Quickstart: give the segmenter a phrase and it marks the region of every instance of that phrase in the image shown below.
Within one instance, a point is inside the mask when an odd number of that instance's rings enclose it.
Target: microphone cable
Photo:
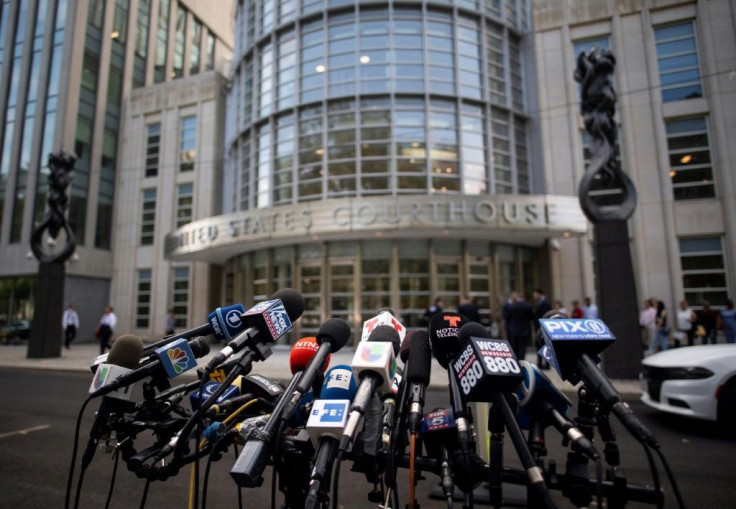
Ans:
[[[602,471],[602,460],[599,455],[595,460],[596,487],[596,494],[597,508],[603,508],[602,501],[602,480],[603,476]]]
[[[111,500],[115,483],[119,460],[119,451],[120,450],[116,449],[114,455],[115,456],[112,477],[111,482],[105,506],[105,509],[109,509],[109,507]]]
[[[274,443],[274,449],[272,455],[273,464],[271,486],[271,509],[275,509],[275,502],[277,483],[278,472],[277,465],[279,461],[280,448],[282,443],[282,435],[286,422],[280,419],[276,432]]]
[[[335,462],[334,467],[333,492],[333,500],[332,509],[338,509],[338,497],[339,481],[339,477],[340,469],[344,454],[343,450],[339,449]]]
[[[65,509],[69,509],[74,470],[78,451],[79,439],[81,427],[81,421],[87,405],[93,399],[90,394],[83,403],[78,414],[75,431],[73,446],[73,453],[71,459],[65,499]],[[75,501],[76,499],[78,505],[78,496],[75,496]],[[84,475],[82,470],[80,476]]]
[[[673,474],[667,461],[661,450],[662,449],[655,449],[655,451],[658,455],[665,469],[665,471],[672,488],[680,509],[684,509],[684,501],[681,495],[680,491]]]
[[[661,485],[658,471],[652,454],[650,449],[646,443],[642,443],[643,448],[645,452],[649,466],[653,481],[655,489],[658,493],[661,493]],[[656,504],[658,509],[662,509],[662,501]]]
[[[151,477],[148,477],[145,484],[140,506],[140,509],[144,509],[149,489],[151,481]]]

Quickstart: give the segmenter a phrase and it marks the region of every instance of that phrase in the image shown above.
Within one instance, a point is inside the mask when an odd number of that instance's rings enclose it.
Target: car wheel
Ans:
[[[732,380],[723,388],[719,399],[718,408],[718,422],[730,428],[736,425],[736,380]]]

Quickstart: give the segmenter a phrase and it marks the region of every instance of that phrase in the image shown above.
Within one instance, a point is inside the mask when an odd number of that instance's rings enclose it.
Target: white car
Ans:
[[[731,424],[736,423],[736,344],[718,344],[671,349],[648,357],[642,361],[643,371],[640,375],[643,393],[641,399],[643,403],[658,410],[705,420],[725,422]]]

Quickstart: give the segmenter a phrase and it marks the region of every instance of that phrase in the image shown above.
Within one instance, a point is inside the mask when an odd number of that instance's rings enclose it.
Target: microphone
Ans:
[[[148,377],[164,374],[172,378],[196,366],[195,358],[201,358],[209,353],[209,346],[202,338],[196,338],[188,342],[182,339],[160,348],[155,351],[157,359],[126,373],[91,393],[92,398],[103,396],[124,387]],[[114,355],[112,347],[110,360],[121,356],[128,362],[142,353],[142,341],[135,336],[125,335],[116,339],[113,348],[121,339],[126,338]],[[126,337],[138,339],[135,341]]]
[[[575,425],[565,414],[572,404],[566,396],[556,388],[548,378],[533,364],[523,360],[520,363],[524,375],[524,379],[513,393],[519,400],[519,406],[517,414],[517,421],[521,429],[529,429],[535,420],[544,426],[551,425],[570,442],[572,449],[584,454],[594,461],[601,457],[592,443]]]
[[[81,469],[85,471],[94,457],[97,441],[109,432],[108,423],[112,414],[130,411],[134,408],[133,402],[129,401],[132,394],[132,388],[128,386],[126,391],[118,391],[120,385],[116,383],[120,376],[124,376],[138,365],[143,348],[142,340],[137,336],[126,334],[117,338],[110,349],[109,362],[101,365],[95,374],[90,390],[91,398],[97,395],[110,395],[103,398],[89,432],[89,440],[81,461]]]
[[[409,386],[410,398],[410,410],[408,420],[410,433],[416,434],[422,421],[422,412],[424,403],[425,389],[429,384],[431,371],[431,352],[428,333],[424,330],[420,330],[411,335],[411,344],[409,352],[409,361],[407,366],[405,375]]]
[[[265,341],[270,342],[278,340],[281,336],[290,330],[294,321],[301,317],[304,309],[304,300],[301,294],[295,290],[287,288],[278,291],[272,295],[271,299],[260,303],[246,311],[241,316],[242,322],[247,328],[235,336],[218,354],[213,357],[206,367],[206,372],[210,372],[232,355],[247,346],[257,347],[257,343]]]
[[[500,410],[505,425],[528,479],[528,486],[535,502],[547,507],[554,507],[545,483],[542,470],[536,463],[522,433],[507,399],[507,393],[517,386],[523,378],[520,367],[512,348],[507,340],[499,339],[491,339],[488,330],[479,324],[472,322],[462,326],[459,332],[459,341],[465,346],[450,366],[463,393],[469,401],[482,401],[493,402]]]
[[[313,349],[310,338],[304,338],[295,344],[290,355],[290,367],[295,373],[263,428],[253,431],[229,473],[240,487],[258,487],[262,482],[262,473],[271,454],[270,447],[273,434],[280,422],[288,420],[295,412],[301,398],[311,386],[318,375],[324,372],[329,352],[339,350],[347,341],[350,335],[350,328],[344,321],[337,319],[330,319],[321,327],[316,338],[319,348]],[[302,371],[297,370],[301,365],[306,365]],[[306,382],[302,384],[306,377]]]
[[[303,370],[301,378],[286,402],[281,418],[285,422],[294,414],[302,397],[313,385],[319,374],[324,372],[331,353],[339,351],[348,341],[352,332],[349,326],[344,320],[333,318],[326,321],[320,328],[316,337],[316,342],[319,346],[316,351]],[[300,359],[301,354],[295,356]]]
[[[350,412],[339,447],[339,451],[344,453],[351,444],[358,427],[361,422],[374,392],[385,393],[390,391],[396,369],[393,344],[398,333],[394,328],[384,325],[379,325],[372,331],[367,341],[358,344],[352,363],[353,376],[360,381]],[[367,443],[370,437],[365,437]],[[377,439],[378,428],[375,433]]]
[[[321,392],[321,398],[314,401],[306,427],[312,440],[317,446],[314,463],[309,483],[309,488],[305,501],[305,508],[312,509],[318,504],[321,487],[325,481],[329,484],[331,469],[337,453],[337,445],[347,421],[350,404],[356,393],[357,387],[350,366],[342,365],[333,368],[327,373]]]
[[[540,331],[542,335],[537,339],[544,342],[540,351],[549,357],[550,363],[564,380],[576,383],[582,379],[586,386],[606,409],[610,410],[637,440],[650,446],[655,449],[659,449],[660,445],[652,433],[635,415],[628,405],[623,400],[611,382],[597,365],[600,359],[596,356],[616,339],[601,319],[568,319],[552,311],[545,314],[546,318],[540,319]]]
[[[207,323],[181,333],[167,337],[157,342],[148,345],[143,348],[143,353],[148,354],[157,349],[180,339],[190,339],[201,336],[206,336],[212,333],[217,340],[232,339],[245,328],[240,316],[245,310],[242,304],[238,303],[227,307],[219,307],[208,315]],[[92,371],[96,371],[98,364],[108,362],[108,354],[102,354],[95,359],[90,367]],[[145,357],[142,361],[147,361],[149,357]]]
[[[421,426],[421,434],[429,456],[440,459],[440,483],[444,497],[450,504],[454,497],[454,484],[452,474],[452,469],[449,450],[454,449],[458,438],[457,425],[451,413],[447,409],[437,408],[424,416]],[[463,484],[472,483],[470,479]]]

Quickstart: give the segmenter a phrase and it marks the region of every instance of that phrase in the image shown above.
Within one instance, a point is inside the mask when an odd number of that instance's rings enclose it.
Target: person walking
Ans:
[[[108,305],[106,308],[104,313],[101,318],[97,329],[97,333],[100,345],[100,354],[104,354],[106,349],[111,349],[110,338],[112,337],[117,320],[116,316],[113,311],[113,307]]]
[[[473,303],[468,296],[462,296],[460,300],[460,304],[458,307],[458,313],[464,316],[472,322],[480,323],[480,317],[478,309]]]
[[[640,312],[639,322],[642,329],[642,349],[646,351],[652,346],[656,332],[656,315],[657,311],[652,299],[648,299],[644,301],[644,309]]]
[[[727,343],[733,344],[736,340],[736,310],[734,307],[734,301],[731,299],[726,299],[726,309],[720,311],[723,328]]]
[[[561,300],[554,300],[552,304],[552,309],[556,311],[558,313],[564,315],[568,318],[568,313]]]
[[[442,313],[444,304],[442,297],[437,297],[432,305],[427,308],[423,316],[427,324],[435,314]]]
[[[170,336],[175,334],[175,323],[176,321],[173,309],[169,309],[166,316],[165,321],[165,336]]]
[[[697,317],[694,311],[689,306],[687,300],[681,300],[679,306],[677,313],[677,331],[675,334],[675,348],[680,347],[683,340],[687,340],[687,346],[693,346],[694,338],[693,324],[697,321]]]
[[[669,330],[667,323],[667,313],[665,305],[663,302],[653,298],[652,302],[656,304],[656,333],[648,351],[648,355],[667,350],[668,346]]]
[[[572,300],[572,308],[570,317],[574,319],[577,319],[584,318],[584,312],[582,308],[580,307],[579,302],[578,300],[574,300],[573,302]]]
[[[70,345],[75,338],[79,327],[79,319],[74,302],[70,303],[68,307],[64,312],[62,318],[62,326],[65,332],[65,348],[70,350]]]
[[[710,343],[715,344],[717,343],[717,334],[718,312],[710,307],[709,301],[705,300],[703,303],[703,307],[698,314],[698,324],[703,326],[705,334],[702,340],[702,344],[705,345]]]
[[[535,338],[540,328],[539,320],[544,318],[545,314],[550,311],[552,307],[544,292],[541,288],[535,288],[532,293],[534,301],[534,307],[533,311],[534,317],[534,328],[533,333]],[[537,354],[537,365],[542,369],[549,369],[549,364],[543,359],[541,355]],[[523,356],[518,359],[523,359]]]
[[[527,302],[520,298],[518,293],[514,292],[510,296],[508,305],[504,309],[504,318],[508,332],[509,340],[518,360],[523,360],[525,355],[527,344],[532,333],[532,324],[534,317],[532,308]]]
[[[583,312],[584,318],[593,319],[598,318],[598,309],[595,303],[593,303],[590,297],[585,297],[584,301]]]

